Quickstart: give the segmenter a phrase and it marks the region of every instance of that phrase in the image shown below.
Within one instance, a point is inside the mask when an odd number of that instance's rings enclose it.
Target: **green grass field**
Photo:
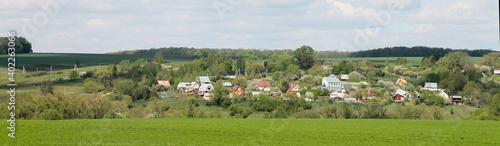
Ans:
[[[362,120],[306,119],[131,119],[117,120],[102,119],[98,120],[66,120],[54,121],[32,120],[19,120],[16,124],[16,139],[7,136],[9,131],[4,128],[0,141],[5,145],[500,145],[500,139],[494,137],[500,135],[500,122],[488,121],[475,121],[457,120],[453,121],[403,120]],[[7,127],[8,122],[2,122],[2,126]]]
[[[390,64],[394,64],[396,60],[399,57],[359,57],[357,58],[321,58],[319,59],[330,60],[343,61],[343,60],[356,62],[365,61],[371,61],[376,63],[380,65],[385,65],[385,62],[387,58]],[[408,63],[410,63],[414,66],[420,66],[423,57],[403,57],[407,59]],[[476,63],[483,57],[472,57],[475,63]]]
[[[99,63],[103,64],[107,64],[118,63],[123,60],[129,60],[134,61],[140,58],[144,58],[145,60],[152,61],[154,56],[123,55],[107,54],[77,54],[55,53],[34,53],[30,54],[16,54],[16,67],[22,69],[22,66],[26,66],[27,69],[31,70],[35,70],[37,67],[41,70],[48,70],[52,64],[55,69],[62,68],[70,68],[74,65],[76,60],[79,60],[80,64],[84,66],[98,65]],[[164,57],[164,61],[173,63],[180,64],[193,61],[189,58],[173,57]],[[7,55],[0,55],[0,64],[6,64],[3,66],[7,66]]]

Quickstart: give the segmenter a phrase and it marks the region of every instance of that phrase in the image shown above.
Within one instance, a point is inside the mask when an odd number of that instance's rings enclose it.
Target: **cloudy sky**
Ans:
[[[176,46],[203,48],[248,48],[271,49],[294,49],[306,44],[318,50],[354,51],[393,46],[424,46],[473,49],[484,48],[499,50],[499,14],[498,1],[490,0],[295,0],[152,0],[114,0],[19,0],[13,1],[1,0],[0,5],[0,32],[5,32],[5,37],[8,31],[15,29],[20,36],[27,37],[32,43],[34,52],[81,53],[102,53],[123,50],[129,50]]]

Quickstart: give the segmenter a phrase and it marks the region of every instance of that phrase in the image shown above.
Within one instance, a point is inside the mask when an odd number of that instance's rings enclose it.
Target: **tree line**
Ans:
[[[15,46],[13,47],[17,50],[15,52],[16,54],[27,53],[33,53],[32,46],[31,44],[26,38],[22,37],[15,37],[15,42],[14,40]],[[8,43],[10,42],[8,37],[0,37],[0,55],[7,54],[8,50],[7,49],[9,48]]]
[[[471,50],[465,49],[458,49],[442,48],[434,47],[418,46],[410,47],[399,46],[395,47],[388,47],[369,50],[360,51],[354,52],[350,54],[350,57],[424,57],[429,56],[429,54],[435,55],[434,58],[436,58],[436,56],[443,56],[451,52],[460,51],[464,52],[473,57],[481,57],[484,55],[495,51],[488,49]]]

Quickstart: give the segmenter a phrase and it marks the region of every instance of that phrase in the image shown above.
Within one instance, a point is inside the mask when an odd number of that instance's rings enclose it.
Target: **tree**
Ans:
[[[488,109],[488,115],[491,116],[496,119],[500,119],[500,94],[496,94],[498,95],[495,95],[490,103],[489,103],[488,107],[487,111]]]
[[[245,76],[243,75],[236,75],[238,76],[234,79],[233,80],[233,85],[237,85],[242,87],[246,87],[247,85],[247,80]]]
[[[293,52],[293,57],[297,60],[299,68],[306,70],[310,68],[314,65],[314,61],[315,53],[313,49],[309,46],[305,46],[305,45],[297,49]]]
[[[116,64],[114,64],[112,70],[112,72],[113,78],[117,78],[118,74],[117,71],[118,73]]]
[[[280,91],[283,93],[287,93],[285,92],[290,88],[289,85],[288,80],[282,80],[281,83],[280,87]]]
[[[49,94],[53,94],[53,88],[52,86],[53,82],[48,80],[45,80],[40,84],[39,88],[40,86],[40,91],[44,94],[51,93]]]
[[[285,75],[289,77],[295,75],[297,75],[298,77],[299,73],[299,66],[293,64],[289,64],[287,67],[286,72],[285,70]]]
[[[73,80],[79,78],[79,76],[77,72],[77,71],[74,70],[70,72],[70,80]]]
[[[459,91],[467,84],[467,80],[465,76],[460,72],[455,72],[457,73],[451,73],[448,77],[441,81],[440,86],[445,89],[447,89],[450,93],[455,94]]]
[[[467,66],[469,66],[473,64],[473,60],[472,59],[467,53],[459,51],[455,51],[457,52],[452,52],[447,54],[443,57],[439,59],[436,63],[437,66],[440,67],[444,67],[454,72],[460,71]]]
[[[113,79],[112,72],[108,70],[100,70],[96,72],[94,76],[96,77],[98,83],[103,86],[106,90],[111,90],[113,85]]]
[[[245,58],[241,56],[239,57],[238,57],[235,67],[237,75],[238,74],[244,74],[246,70],[245,63]]]
[[[75,61],[75,65],[78,67],[80,67],[80,63],[79,59],[76,59]]]
[[[83,87],[83,91],[86,93],[95,93],[99,92],[99,91],[102,87],[103,86],[99,86],[97,82],[93,79],[91,78],[87,78],[84,82]]]
[[[31,53],[33,52],[32,47],[30,42],[25,39],[27,38],[21,37],[16,37],[18,36],[12,38],[16,39],[14,41],[15,45],[14,47],[16,51],[14,52],[17,54],[27,53]],[[0,37],[0,54],[7,54],[8,52],[8,48],[9,48],[8,44],[10,41],[11,37]]]
[[[399,56],[396,60],[395,65],[403,65],[407,64],[407,62],[406,58],[400,57]]]
[[[478,62],[479,65],[484,65],[492,67],[500,67],[500,60],[497,58],[500,56],[500,52],[491,52],[493,53],[485,54]]]
[[[161,64],[165,61],[164,60],[163,56],[159,55],[155,55],[153,61],[153,63],[160,64]]]

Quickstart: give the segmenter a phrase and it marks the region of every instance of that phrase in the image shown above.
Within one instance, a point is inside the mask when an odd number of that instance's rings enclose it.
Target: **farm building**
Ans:
[[[300,96],[300,92],[299,85],[294,85],[286,91],[288,92],[286,93],[291,93],[289,92],[293,93],[296,93],[299,98]]]

